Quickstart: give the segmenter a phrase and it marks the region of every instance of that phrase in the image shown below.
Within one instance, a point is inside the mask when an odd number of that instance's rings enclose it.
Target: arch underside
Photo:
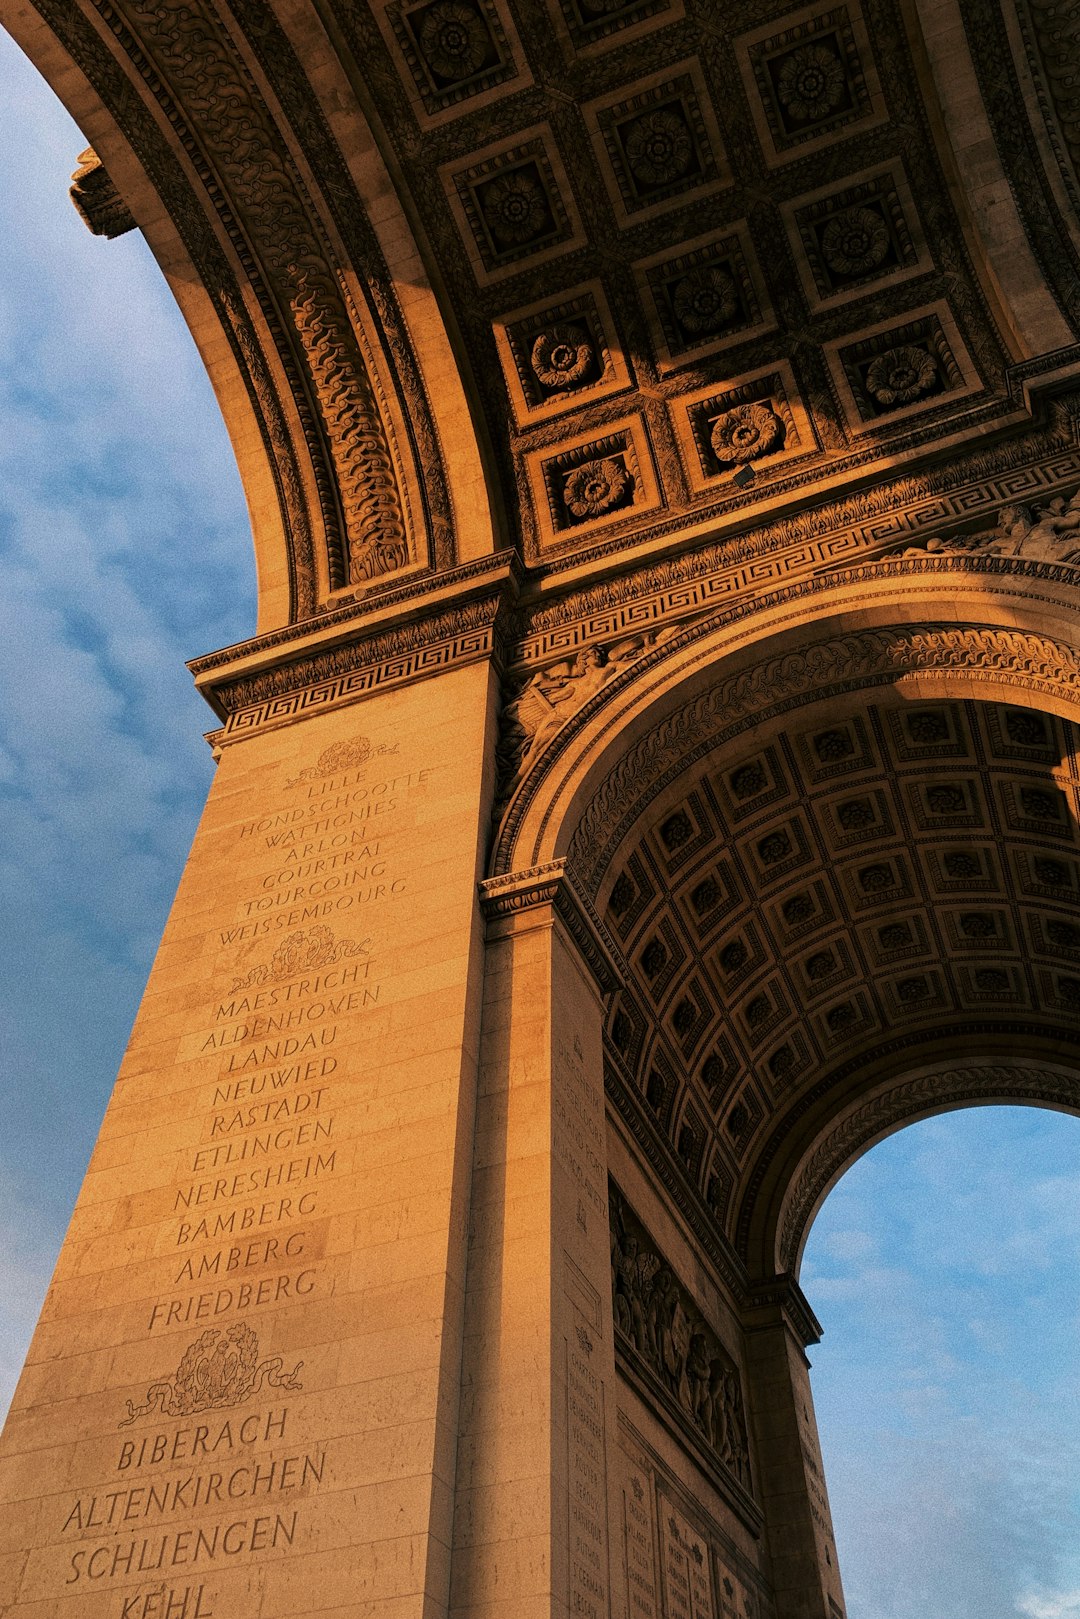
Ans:
[[[9,0],[0,16],[59,90],[160,260],[207,359],[248,489],[260,576],[260,638],[194,666],[229,735],[293,718],[321,679],[336,703],[358,669],[432,671],[480,649],[502,666],[495,874],[565,858],[608,932],[624,985],[607,1010],[611,1091],[672,1194],[753,1274],[793,1266],[817,1179],[791,1193],[857,1098],[872,1094],[888,1040],[910,1038],[897,1086],[976,1039],[993,1067],[1021,1048],[1071,1053],[1076,1032],[1075,696],[1080,512],[1076,162],[1068,51],[1041,0],[1010,6],[887,0],[820,8],[762,2],[725,30],[706,1],[344,1]],[[947,740],[920,744],[908,722],[937,714]],[[851,748],[830,764],[812,751],[832,731]],[[942,862],[975,850],[982,870],[950,877]],[[731,785],[740,770],[767,784],[743,800]],[[1036,862],[1062,864],[1065,883],[1036,881]],[[1045,741],[1008,740],[1025,723]],[[1052,812],[1021,814],[1024,793]]]
[[[826,610],[791,591],[775,610],[787,627],[772,634],[763,609],[753,637],[737,614],[702,619],[607,673],[571,720],[530,756],[505,809],[494,861],[507,871],[561,859],[590,904],[617,965],[605,1021],[606,1079],[614,1112],[728,1276],[796,1274],[807,1227],[826,1192],[856,1155],[903,1122],[967,1102],[1016,1100],[1080,1107],[1080,787],[1076,634],[1068,629],[1076,580],[1050,609],[1052,567],[1016,575],[996,595],[943,558],[921,579],[957,617],[926,610],[905,621],[897,578],[883,580],[880,599],[864,586],[860,613],[838,583]]]
[[[945,498],[944,449],[1008,499],[1051,493],[1077,440],[1068,395],[1076,375],[1078,217],[1071,45],[1040,0],[1017,7],[899,0],[816,8],[763,1],[724,29],[704,0],[395,1],[5,0],[0,14],[81,123],[119,198],[157,253],[205,355],[235,445],[251,508],[260,576],[260,628],[313,623],[345,608],[377,612],[387,592],[410,591],[510,546],[525,564],[524,602],[547,614],[589,574],[609,579],[717,543],[736,549],[815,505],[863,528],[820,560],[833,567],[903,532],[880,517],[918,506],[922,522],[965,523],[977,506]],[[1051,462],[1058,474],[1017,479],[1017,468]]]

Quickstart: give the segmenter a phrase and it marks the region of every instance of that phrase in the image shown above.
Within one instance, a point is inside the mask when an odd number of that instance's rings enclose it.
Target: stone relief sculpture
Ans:
[[[526,767],[553,735],[623,669],[684,626],[680,624],[632,635],[607,644],[588,646],[573,656],[545,666],[519,683],[503,706],[498,754],[502,801],[509,796]]]
[[[738,1368],[616,1187],[611,1184],[611,1267],[615,1328],[629,1350],[677,1404],[724,1467],[748,1491],[751,1486],[747,1433]]]
[[[320,753],[315,765],[302,770],[284,785],[289,788],[347,771],[355,771],[359,774],[370,759],[380,755],[396,753],[399,745],[385,743],[373,744],[367,736],[358,735],[351,739],[335,742]]]
[[[229,992],[234,994],[261,984],[281,981],[302,971],[331,965],[345,958],[369,955],[370,940],[336,939],[332,929],[324,924],[316,924],[306,931],[300,930],[292,933],[275,950],[269,961],[257,964],[245,975],[237,976]]]
[[[903,557],[971,553],[1080,565],[1080,489],[1070,497],[1059,496],[1040,506],[1006,505],[1000,509],[995,529],[983,534],[945,538],[933,537],[900,552]]]

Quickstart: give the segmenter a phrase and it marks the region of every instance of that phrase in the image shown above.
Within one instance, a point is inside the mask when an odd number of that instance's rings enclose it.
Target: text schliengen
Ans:
[[[73,1552],[66,1584],[122,1578],[207,1562],[291,1546],[296,1534],[298,1511],[294,1509],[290,1514],[262,1515],[205,1528],[192,1528],[140,1539],[120,1540]]]

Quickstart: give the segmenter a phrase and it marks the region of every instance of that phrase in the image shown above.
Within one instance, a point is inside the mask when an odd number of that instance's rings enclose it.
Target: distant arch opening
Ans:
[[[826,1332],[812,1353],[814,1400],[850,1619],[923,1619],[927,1613],[948,1613],[951,1619],[1073,1619],[1080,1611],[1080,1367],[1076,1279],[1080,1260],[1080,1121],[1064,1112],[1029,1106],[964,1107],[906,1126],[871,1148],[846,1170],[816,1214],[803,1255],[800,1282]]]

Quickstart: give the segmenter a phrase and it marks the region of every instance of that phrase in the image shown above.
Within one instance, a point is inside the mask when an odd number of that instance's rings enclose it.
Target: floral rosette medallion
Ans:
[[[768,455],[781,447],[783,439],[783,424],[778,416],[768,405],[761,403],[750,403],[734,407],[716,419],[711,432],[711,444],[717,460],[726,464],[744,464]]]

